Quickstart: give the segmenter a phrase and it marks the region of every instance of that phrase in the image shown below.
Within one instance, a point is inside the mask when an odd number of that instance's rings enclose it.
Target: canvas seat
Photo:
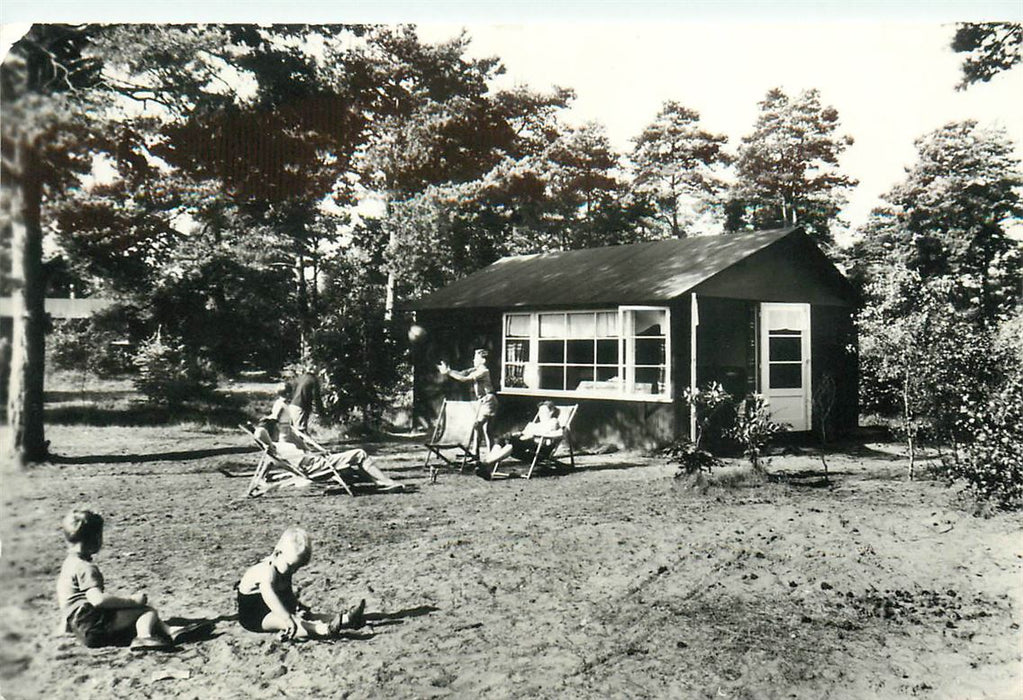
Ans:
[[[292,435],[296,437],[300,443],[304,444],[307,452],[311,452],[321,454],[329,454],[329,450],[316,441],[307,432],[300,429],[297,425],[291,424],[290,428]]]
[[[346,468],[357,467],[367,458],[366,451],[358,449],[332,454],[306,435],[307,446],[312,448],[305,453],[313,453],[318,459],[305,459],[297,466],[279,456],[273,443],[263,439],[247,426],[243,425],[239,426],[261,449],[260,459],[250,480],[246,495],[251,497],[262,495],[275,488],[286,486],[299,486],[312,485],[329,488],[339,486],[350,495],[354,495],[348,480],[340,472]]]
[[[430,437],[424,445],[427,449],[424,467],[429,469],[431,482],[436,482],[439,468],[442,466],[441,461],[448,466],[457,467],[461,472],[468,466],[474,468],[479,462],[479,437],[475,428],[481,405],[478,401],[459,401],[445,400],[442,405]],[[431,463],[432,456],[438,457],[440,461]]]
[[[562,435],[558,437],[552,437],[536,438],[536,448],[532,455],[529,468],[524,478],[529,479],[538,466],[574,468],[574,449],[571,436],[571,424],[579,407],[576,403],[571,405],[557,405],[558,421],[562,430]],[[568,449],[569,464],[565,464],[556,457],[556,452],[562,443],[566,444]],[[539,413],[533,418],[534,422],[539,419]]]

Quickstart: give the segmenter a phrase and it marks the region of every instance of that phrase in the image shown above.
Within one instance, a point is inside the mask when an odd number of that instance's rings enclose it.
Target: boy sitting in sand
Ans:
[[[294,526],[284,532],[271,555],[246,571],[237,585],[237,599],[239,622],[245,629],[255,632],[280,632],[282,639],[337,638],[343,629],[356,629],[364,624],[365,599],[342,615],[315,615],[298,601],[292,586],[292,575],[311,560],[311,545],[306,531]]]
[[[103,519],[99,514],[86,510],[73,510],[62,520],[62,529],[68,545],[68,553],[57,580],[57,596],[63,619],[63,631],[73,632],[86,647],[95,647],[131,643],[131,649],[137,651],[166,650],[188,637],[209,633],[213,627],[212,622],[176,627],[165,625],[152,607],[148,606],[146,594],[141,592],[128,597],[115,596],[105,591],[103,576],[92,558],[103,546]]]

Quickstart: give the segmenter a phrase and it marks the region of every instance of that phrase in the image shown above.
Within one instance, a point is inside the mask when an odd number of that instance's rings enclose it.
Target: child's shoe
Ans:
[[[202,638],[210,634],[215,629],[215,623],[211,621],[205,621],[188,625],[177,629],[172,633],[171,638],[172,643],[177,644],[187,641],[191,641]]]
[[[349,629],[359,629],[365,625],[365,615],[366,599],[361,599],[359,604],[349,609],[344,616],[344,622],[343,626]]]

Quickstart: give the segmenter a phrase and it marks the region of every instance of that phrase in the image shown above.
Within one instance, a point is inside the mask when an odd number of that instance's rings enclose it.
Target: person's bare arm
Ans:
[[[264,602],[273,614],[277,616],[283,621],[287,621],[288,628],[284,631],[290,639],[297,631],[299,612],[291,613],[287,609],[274,588],[276,573],[272,565],[268,564],[260,570],[257,578],[259,590]]]
[[[560,425],[550,426],[542,426],[536,422],[530,422],[523,430],[521,434],[525,437],[540,438],[554,438],[563,436],[563,430]]]
[[[147,596],[143,593],[138,593],[130,597],[123,597],[107,593],[99,587],[93,587],[86,590],[85,595],[88,602],[96,608],[119,609],[126,609],[144,607],[147,605]]]
[[[449,369],[446,375],[457,381],[464,382],[471,382],[483,375],[487,371],[486,368],[474,368],[462,371]]]

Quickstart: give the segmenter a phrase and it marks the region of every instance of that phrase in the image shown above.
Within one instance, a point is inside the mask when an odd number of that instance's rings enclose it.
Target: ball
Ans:
[[[421,342],[426,337],[427,333],[426,329],[414,323],[408,330],[408,338],[410,342],[415,343]]]

